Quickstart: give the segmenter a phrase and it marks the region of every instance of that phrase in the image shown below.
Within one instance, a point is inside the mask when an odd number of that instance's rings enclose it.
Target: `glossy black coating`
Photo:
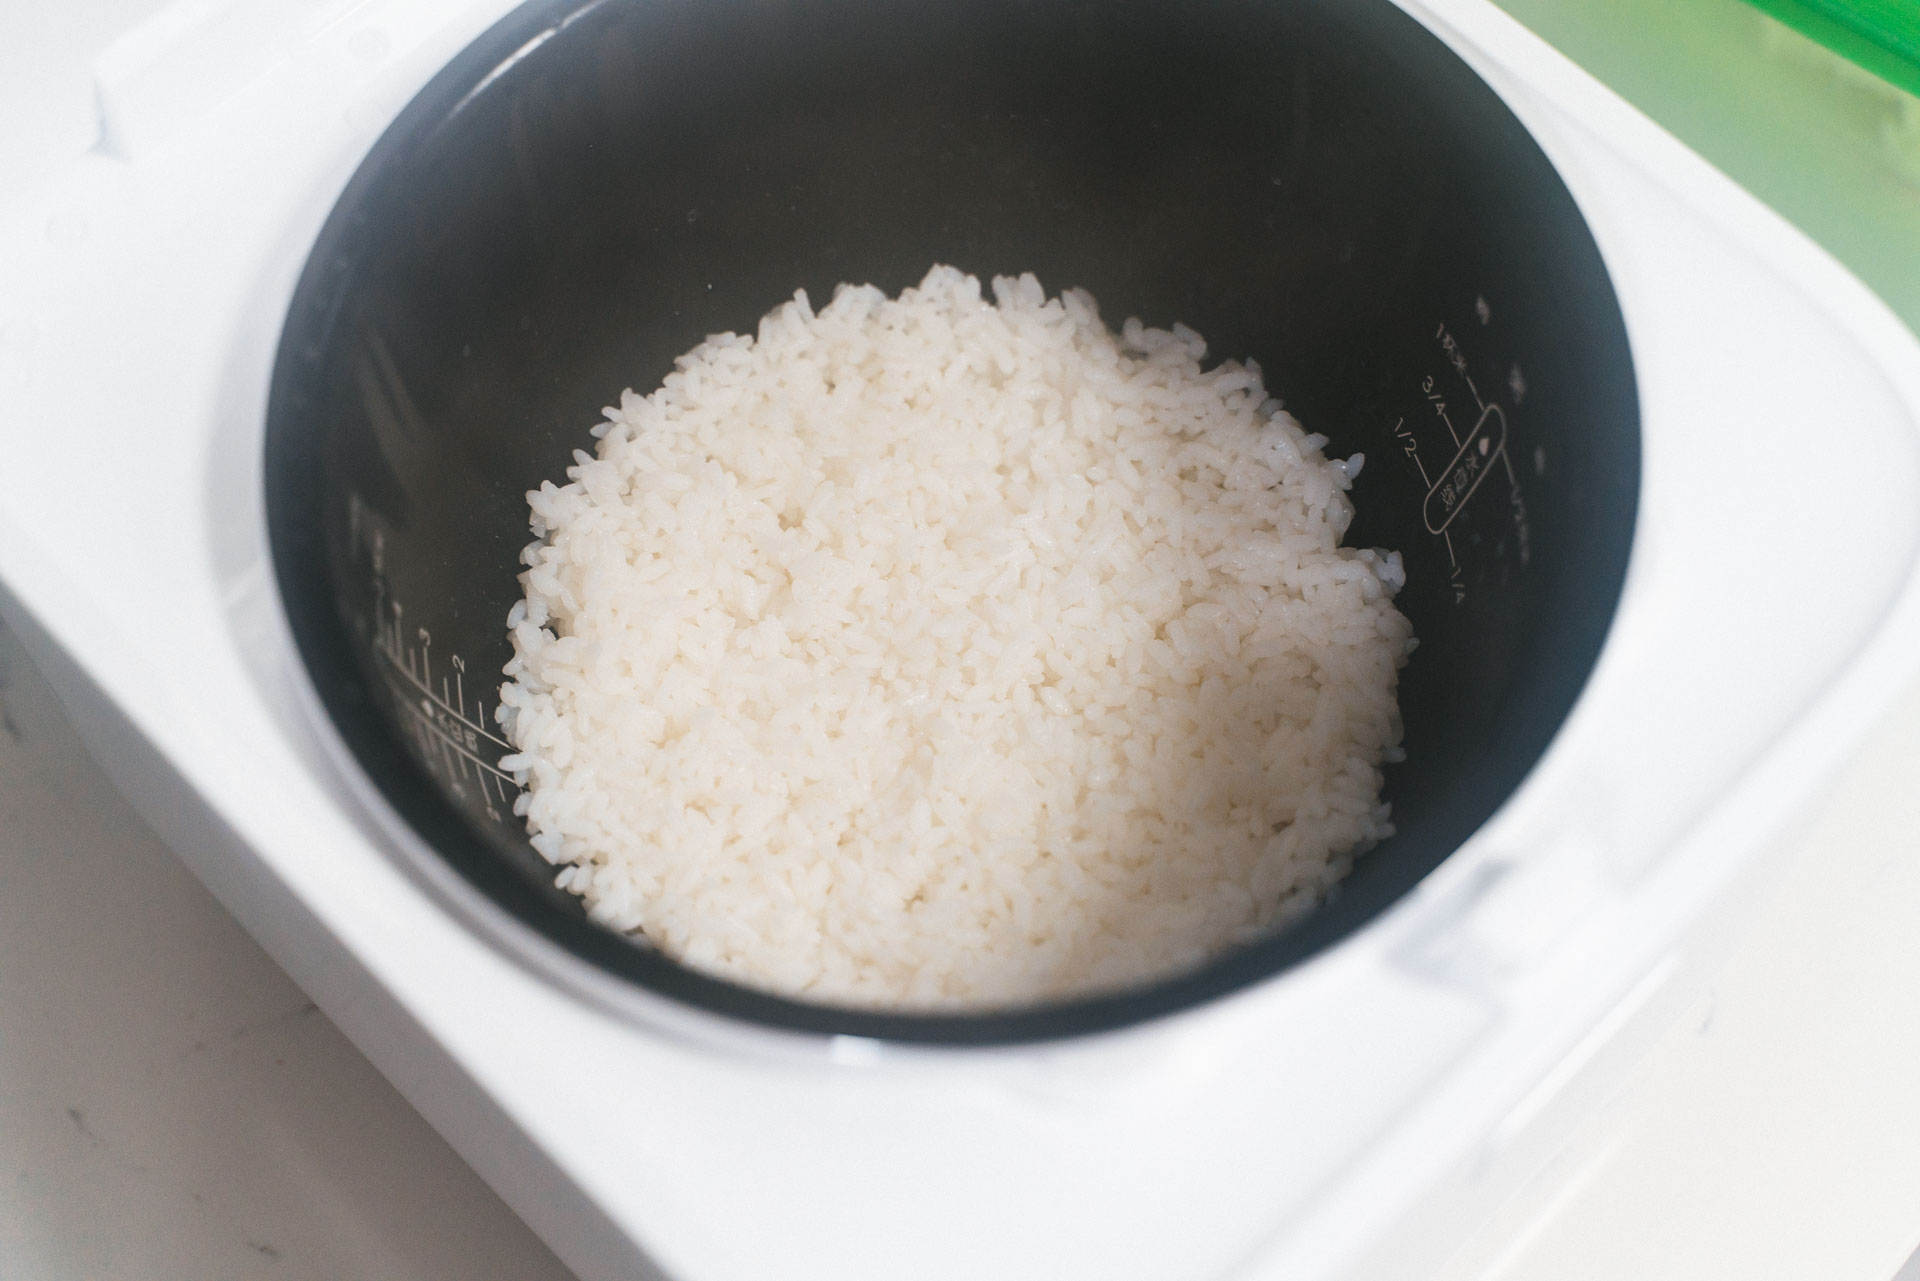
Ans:
[[[1107,1029],[1179,1009],[1271,975],[1364,926],[1434,868],[1495,810],[1537,761],[1587,679],[1618,599],[1634,524],[1640,457],[1636,389],[1620,310],[1592,237],[1553,168],[1495,95],[1441,43],[1385,1],[788,3],[777,0],[534,3],[508,17],[444,69],[374,147],[319,236],[289,312],[271,388],[264,476],[275,570],[301,654],[342,736],[388,800],[462,876],[525,923],[601,969],[689,1004],[764,1025],[934,1043],[1019,1042]],[[936,262],[1091,289],[1108,318],[1191,323],[1219,356],[1257,357],[1274,392],[1338,454],[1365,451],[1349,543],[1400,549],[1419,648],[1402,677],[1407,759],[1388,779],[1399,834],[1366,855],[1330,902],[1298,926],[1189,975],[1111,997],[965,1017],[890,1016],[792,1002],[697,975],[592,924],[529,847],[486,766],[500,751],[485,738],[527,526],[523,492],[562,472],[622,387],[649,388],[706,333],[747,327],[802,285],[822,301],[841,280],[904,288]],[[444,679],[468,722],[427,706]]]

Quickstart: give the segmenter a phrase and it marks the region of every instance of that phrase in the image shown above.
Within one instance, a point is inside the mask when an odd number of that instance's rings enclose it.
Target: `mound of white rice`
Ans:
[[[1379,765],[1397,751],[1396,674],[1412,642],[1392,599],[1402,580],[1397,555],[1337,547],[1352,513],[1345,492],[1361,460],[1332,461],[1266,394],[1254,365],[1202,366],[1203,340],[1187,328],[1107,330],[1084,291],[1049,299],[1033,276],[994,279],[989,303],[975,278],[941,266],[898,299],[844,285],[818,314],[802,293],[761,320],[757,337],[719,334],[681,358],[661,389],[606,410],[597,452],[529,496],[533,527],[500,712],[533,843],[598,919],[701,969],[806,999],[917,1009],[1000,1005],[1127,984],[1187,967],[1312,905],[1363,847],[1390,832]]]

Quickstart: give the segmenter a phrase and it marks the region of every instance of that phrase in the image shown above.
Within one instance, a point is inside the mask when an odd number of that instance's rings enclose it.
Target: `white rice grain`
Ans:
[[[1106,329],[1084,291],[1049,299],[1032,275],[991,284],[941,266],[894,301],[872,287],[844,287],[816,314],[803,293],[762,319],[757,336],[717,335],[684,356],[653,395],[626,392],[595,429],[598,450],[528,496],[532,531],[499,710],[534,845],[596,917],[706,971],[806,999],[923,1010],[999,1006],[1129,984],[1191,966],[1310,907],[1343,874],[1353,852],[1390,833],[1379,765],[1399,752],[1395,683],[1412,635],[1392,599],[1404,579],[1397,554],[1340,548],[1360,458],[1333,462],[1267,394],[1258,367],[1230,362],[1203,371],[1204,341],[1188,327]]]

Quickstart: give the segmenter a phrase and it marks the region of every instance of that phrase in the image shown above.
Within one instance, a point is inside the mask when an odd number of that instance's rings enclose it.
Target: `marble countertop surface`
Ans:
[[[187,1281],[274,1279],[417,1281],[565,1281],[571,1275],[266,955],[132,811],[85,752],[52,695],[11,634],[0,628],[0,1277],[25,1281]]]

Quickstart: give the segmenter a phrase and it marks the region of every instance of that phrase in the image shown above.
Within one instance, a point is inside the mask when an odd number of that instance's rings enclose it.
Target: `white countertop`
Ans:
[[[13,1281],[190,1281],[262,1279],[464,1281],[485,1277],[562,1281],[571,1276],[144,826],[86,754],[51,693],[8,632],[0,628],[0,1276]]]

